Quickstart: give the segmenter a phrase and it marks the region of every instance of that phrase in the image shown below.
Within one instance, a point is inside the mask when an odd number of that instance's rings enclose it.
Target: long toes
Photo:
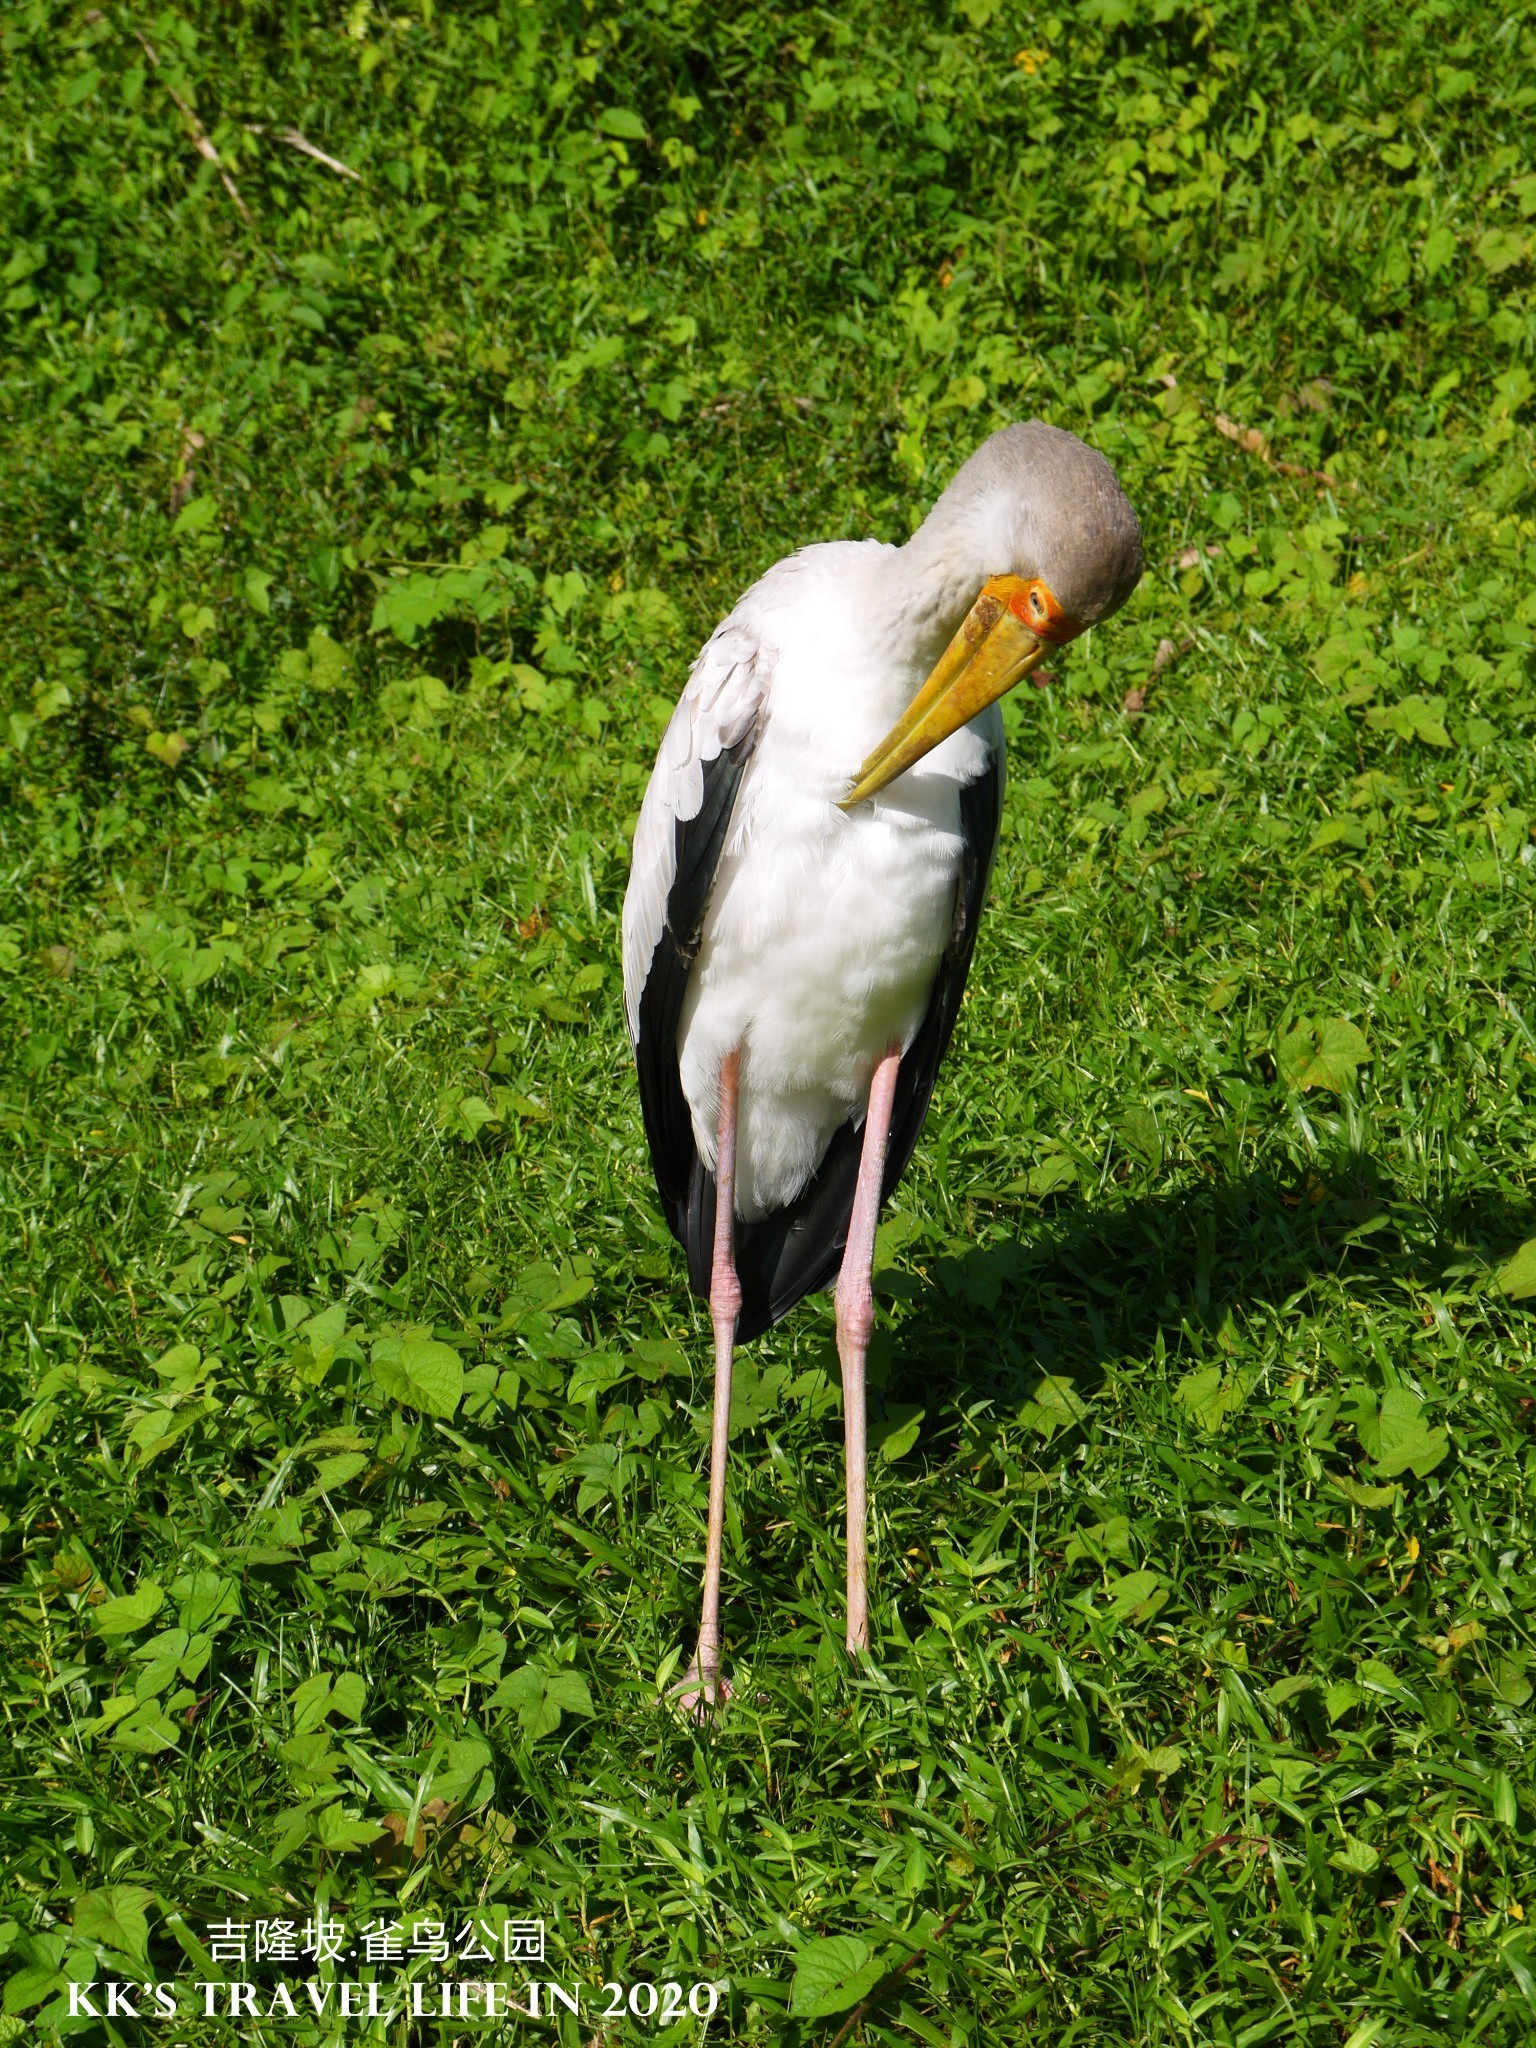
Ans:
[[[687,1718],[702,1724],[717,1710],[728,1704],[733,1695],[733,1689],[716,1669],[706,1675],[701,1672],[696,1655],[680,1679],[669,1691],[668,1698]]]

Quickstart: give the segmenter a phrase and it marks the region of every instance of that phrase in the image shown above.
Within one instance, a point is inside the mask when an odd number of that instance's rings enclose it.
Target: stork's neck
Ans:
[[[921,649],[925,673],[949,642],[979,594],[987,572],[978,568],[978,553],[970,535],[953,523],[940,524],[931,516],[890,559],[890,575],[905,634],[912,648]]]

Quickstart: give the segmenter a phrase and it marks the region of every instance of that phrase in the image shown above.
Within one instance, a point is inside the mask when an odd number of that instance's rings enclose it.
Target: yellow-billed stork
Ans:
[[[873,1321],[871,1273],[877,1215],[911,1157],[958,1012],[999,832],[1004,780],[1004,735],[997,700],[1056,647],[1117,610],[1140,580],[1139,523],[1108,462],[1074,435],[1036,420],[997,431],[966,462],[904,547],[869,541],[810,545],[772,567],[745,593],[702,648],[662,741],[638,822],[623,921],[624,981],[645,1126],[661,1203],[713,1318],[715,1374],[708,1529],[701,1624],[684,1703],[714,1703],[720,1687],[720,1586],[733,1346],[762,1332],[833,1276],[846,1438],[847,1647],[868,1647],[865,1358]]]

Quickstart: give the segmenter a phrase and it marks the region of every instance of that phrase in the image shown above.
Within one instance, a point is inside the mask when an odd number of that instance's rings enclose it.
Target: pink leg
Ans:
[[[734,1198],[740,1067],[740,1049],[727,1056],[720,1074],[716,1177],[717,1195],[710,1301],[715,1343],[715,1361],[707,1548],[701,1619],[697,1648],[678,1697],[686,1712],[700,1712],[714,1706],[720,1693],[721,1636],[719,1620],[734,1339],[742,1298],[734,1261]]]
[[[867,1651],[869,1639],[868,1610],[866,1427],[866,1355],[873,1328],[872,1263],[889,1132],[892,1117],[900,1055],[893,1049],[876,1066],[871,1083],[861,1160],[843,1262],[835,1292],[838,1349],[842,1367],[845,1428],[847,1513],[847,1646],[850,1651]]]

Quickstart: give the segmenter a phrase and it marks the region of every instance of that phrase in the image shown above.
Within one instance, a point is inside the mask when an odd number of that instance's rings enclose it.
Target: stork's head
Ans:
[[[997,431],[969,458],[936,503],[920,531],[945,545],[962,547],[991,578],[1012,577],[1026,585],[1025,613],[1045,629],[1041,635],[1060,643],[1114,613],[1135,589],[1142,572],[1142,541],[1137,517],[1107,460],[1075,435],[1036,419]]]
[[[1119,609],[1140,581],[1143,557],[1139,522],[1108,461],[1075,436],[1037,419],[1003,429],[990,437],[961,468],[910,542],[915,567],[931,564],[947,581],[970,577],[978,594],[954,638],[903,718],[866,760],[843,808],[872,795],[1010,688],[1042,660],[1049,646],[1063,644]]]

